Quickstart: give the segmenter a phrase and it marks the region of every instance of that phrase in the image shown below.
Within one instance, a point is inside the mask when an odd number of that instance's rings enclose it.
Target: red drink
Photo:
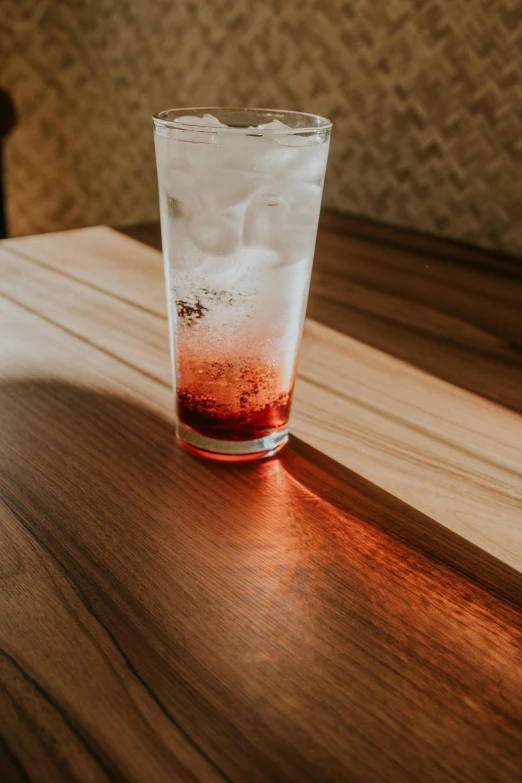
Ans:
[[[209,438],[237,441],[247,441],[261,439],[285,427],[288,421],[290,405],[290,391],[278,390],[277,373],[268,365],[256,364],[249,359],[235,362],[211,362],[185,357],[180,363],[180,376],[177,388],[177,410],[180,423]]]

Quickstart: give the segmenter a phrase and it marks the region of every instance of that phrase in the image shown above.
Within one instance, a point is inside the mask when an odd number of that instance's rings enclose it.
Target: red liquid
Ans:
[[[181,423],[210,438],[234,441],[244,441],[262,438],[282,428],[287,424],[290,410],[290,393],[279,390],[275,369],[268,365],[256,364],[250,359],[236,362],[203,362],[191,359],[180,361],[178,377],[177,402],[178,417]]]

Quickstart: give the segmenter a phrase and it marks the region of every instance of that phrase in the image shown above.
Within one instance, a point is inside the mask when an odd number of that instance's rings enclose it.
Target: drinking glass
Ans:
[[[198,455],[224,460],[245,460],[273,456],[288,440],[288,422],[311,273],[331,129],[331,123],[326,118],[297,112],[239,108],[193,108],[162,111],[154,116],[156,153],[172,365],[176,403],[177,439]]]

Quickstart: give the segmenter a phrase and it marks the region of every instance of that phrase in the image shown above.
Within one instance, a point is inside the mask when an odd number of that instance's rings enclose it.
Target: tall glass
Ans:
[[[154,117],[156,150],[172,361],[177,413],[177,435],[183,444],[200,455],[225,460],[242,460],[273,456],[288,440],[288,421],[308,292],[332,124],[326,118],[294,112],[227,108],[165,110]]]

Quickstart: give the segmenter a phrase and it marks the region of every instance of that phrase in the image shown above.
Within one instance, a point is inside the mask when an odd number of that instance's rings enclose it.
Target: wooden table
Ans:
[[[292,441],[279,459],[256,465],[228,466],[198,462],[173,444],[170,379],[161,260],[158,251],[106,226],[1,243],[0,524],[0,781],[235,781],[424,781],[519,781],[522,762],[522,481],[519,462],[522,443],[522,268],[516,262],[327,214],[321,228],[292,419]],[[156,227],[138,227],[127,233],[157,245]]]

